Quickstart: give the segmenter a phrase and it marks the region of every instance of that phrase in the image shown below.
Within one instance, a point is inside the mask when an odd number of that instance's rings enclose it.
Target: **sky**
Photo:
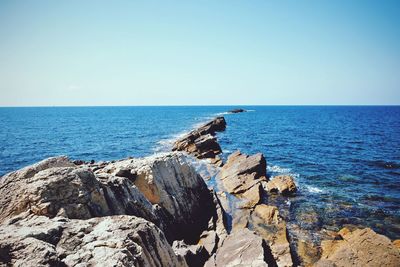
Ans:
[[[400,1],[339,0],[335,1],[235,1],[45,1],[37,0],[15,1],[1,0],[0,5],[0,106],[64,106],[167,105],[400,105]]]

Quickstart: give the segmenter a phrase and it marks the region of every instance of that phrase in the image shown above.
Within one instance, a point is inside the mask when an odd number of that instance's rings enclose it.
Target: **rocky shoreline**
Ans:
[[[269,198],[278,195],[287,200],[298,190],[291,176],[267,177],[267,160],[263,154],[246,155],[238,151],[231,154],[225,162],[220,156],[222,150],[218,142],[217,133],[226,129],[225,117],[218,117],[194,130],[173,144],[173,152],[142,158],[131,158],[108,162],[96,162],[72,161],[65,156],[50,158],[3,176],[0,181],[0,266],[228,266],[400,266],[400,240],[392,241],[368,228],[362,229],[348,227],[336,232],[330,232],[320,244],[312,244],[306,240],[291,240],[286,222],[280,214],[279,208],[270,203]],[[198,160],[206,160],[216,175],[216,187],[208,188],[205,177],[200,174],[192,163],[192,156]],[[245,110],[234,110],[230,113],[239,113]]]

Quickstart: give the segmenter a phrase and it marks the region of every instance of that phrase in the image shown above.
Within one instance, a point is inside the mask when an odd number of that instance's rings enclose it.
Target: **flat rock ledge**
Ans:
[[[218,117],[190,132],[186,135],[180,139],[175,142],[172,149],[174,151],[184,151],[193,156],[199,159],[208,159],[214,164],[218,166],[222,166],[224,164],[218,154],[222,153],[221,147],[217,141],[216,136],[216,132],[220,132],[226,130],[226,122],[224,117]]]

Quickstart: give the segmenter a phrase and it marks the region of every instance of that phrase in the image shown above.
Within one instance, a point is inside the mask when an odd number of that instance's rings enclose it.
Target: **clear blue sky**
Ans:
[[[13,1],[1,0],[0,5],[0,106],[75,105],[205,105],[228,104],[400,104],[400,1],[351,1],[347,0],[327,1],[106,1]]]

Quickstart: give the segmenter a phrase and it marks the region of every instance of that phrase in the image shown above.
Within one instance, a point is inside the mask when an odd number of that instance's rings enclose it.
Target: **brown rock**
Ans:
[[[261,205],[257,205],[254,211],[255,214],[259,217],[263,219],[266,224],[278,224],[279,222],[279,212],[277,208],[278,207],[266,205],[264,204],[259,204]]]
[[[344,231],[346,232],[343,236],[343,240],[333,240],[323,241],[321,245],[323,250],[321,260],[316,263],[316,266],[328,266],[326,265],[336,266],[399,266],[400,260],[400,252],[387,237],[377,234],[370,228],[360,229],[350,232]]]
[[[226,190],[231,193],[236,194],[242,193],[249,189],[253,186],[261,181],[266,180],[266,161],[263,155],[260,153],[250,156],[240,153],[240,151],[236,151],[236,152],[230,155],[227,162],[221,169],[219,176]]]
[[[400,251],[400,239],[395,240],[393,241],[393,245],[399,249]]]
[[[260,202],[261,198],[262,187],[260,183],[258,183],[249,189],[239,196],[242,199],[242,203],[240,203],[240,207],[238,208],[253,208]]]
[[[213,258],[210,259],[210,263],[206,263],[206,266],[222,266],[226,267],[231,266],[252,266],[256,267],[260,266],[269,266],[264,260],[264,253],[265,255],[263,240],[253,232],[247,229],[243,229],[234,232],[229,235],[225,240],[221,248],[219,248],[216,254],[215,259]]]
[[[251,219],[251,224],[256,232],[258,234],[265,240],[266,244],[270,247],[271,253],[278,267],[288,266],[292,266],[293,263],[291,255],[290,246],[288,241],[286,223],[282,218],[280,218],[278,209],[276,207],[263,204],[256,206],[255,210],[252,214]]]
[[[281,175],[275,177],[270,181],[266,184],[266,191],[271,192],[278,192],[284,195],[288,195],[292,194],[297,191],[297,188],[292,177],[287,175]]]
[[[216,164],[218,166],[222,165],[222,161],[217,155],[222,152],[221,148],[219,145],[215,136],[216,132],[220,131],[224,131],[226,127],[226,123],[224,117],[218,117],[213,120],[200,127],[197,129],[192,131],[188,134],[174,143],[172,150],[175,151],[184,151],[200,159],[206,159],[204,158],[212,159],[212,163]]]

